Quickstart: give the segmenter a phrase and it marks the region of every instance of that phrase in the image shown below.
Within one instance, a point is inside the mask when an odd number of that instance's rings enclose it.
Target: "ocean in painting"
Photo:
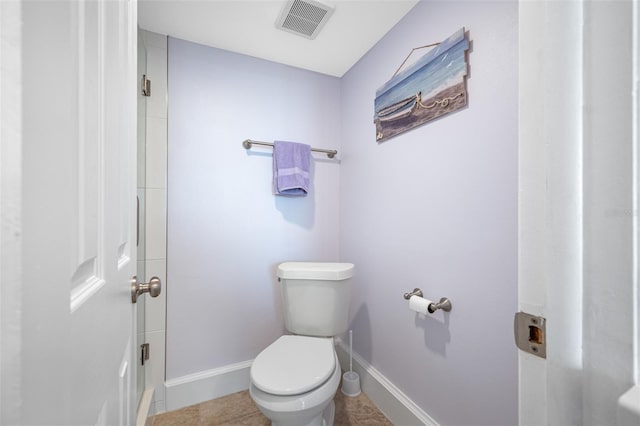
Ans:
[[[394,77],[377,90],[374,105],[375,112],[374,119],[378,141],[384,140],[445,114],[466,106],[466,87],[464,79],[467,74],[466,50],[470,47],[463,27],[422,57],[414,64]]]

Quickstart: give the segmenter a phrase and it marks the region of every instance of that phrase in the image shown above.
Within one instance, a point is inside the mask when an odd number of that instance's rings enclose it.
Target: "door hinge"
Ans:
[[[148,76],[144,75],[142,77],[142,95],[147,97],[151,96],[151,81],[146,77]]]
[[[141,354],[140,358],[142,366],[146,363],[144,362],[149,360],[150,354],[149,343],[145,343],[141,345]]]

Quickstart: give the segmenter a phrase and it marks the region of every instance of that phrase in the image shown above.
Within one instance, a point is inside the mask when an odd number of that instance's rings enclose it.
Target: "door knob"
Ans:
[[[155,276],[150,279],[149,283],[138,283],[136,275],[131,280],[131,297],[132,303],[136,303],[139,296],[145,293],[149,293],[151,297],[157,297],[161,292],[161,280]]]

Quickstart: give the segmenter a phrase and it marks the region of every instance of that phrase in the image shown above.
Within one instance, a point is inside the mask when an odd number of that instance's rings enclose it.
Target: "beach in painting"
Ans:
[[[377,140],[383,141],[413,128],[417,126],[462,108],[467,104],[465,81],[454,86],[449,87],[437,93],[431,98],[422,100],[422,104],[428,106],[435,105],[431,108],[424,108],[418,107],[409,115],[392,120],[387,121],[375,120]],[[451,99],[447,102],[442,102],[443,99]]]
[[[462,28],[426,54],[410,67],[392,78],[376,92],[374,121],[376,128],[376,141],[382,141],[422,124],[464,107],[467,103],[465,76],[467,75],[466,51],[469,45]]]

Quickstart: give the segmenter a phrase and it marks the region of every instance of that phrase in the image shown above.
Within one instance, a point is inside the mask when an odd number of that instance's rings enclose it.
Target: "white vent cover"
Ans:
[[[296,34],[309,39],[314,39],[332,14],[335,7],[316,0],[288,0],[276,22],[276,27],[283,30]]]

